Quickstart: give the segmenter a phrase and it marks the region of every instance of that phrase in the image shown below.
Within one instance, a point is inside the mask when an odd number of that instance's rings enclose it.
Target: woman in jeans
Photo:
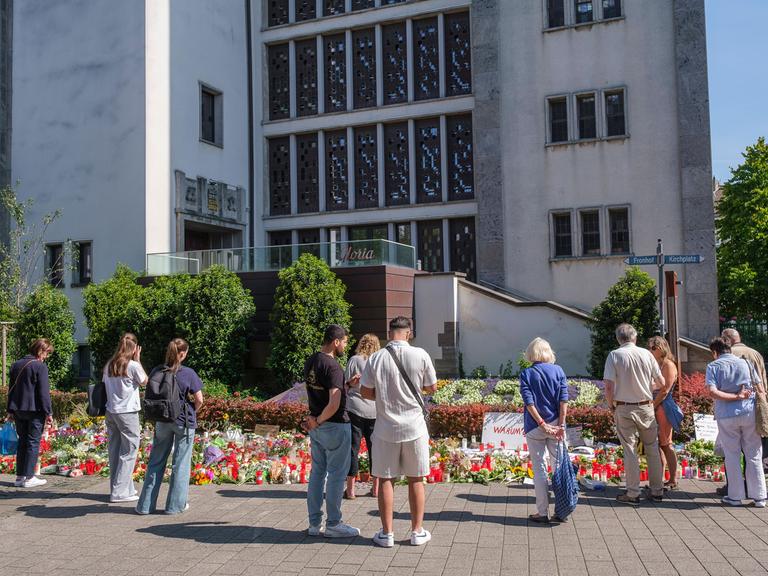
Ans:
[[[190,508],[187,501],[188,494],[191,462],[196,424],[196,414],[203,403],[203,383],[195,371],[182,365],[188,354],[189,344],[181,338],[176,338],[168,344],[165,365],[154,369],[159,370],[167,369],[175,373],[182,404],[182,410],[175,422],[156,422],[152,447],[141,494],[135,511],[142,515],[155,512],[157,500],[164,475],[168,458],[173,447],[172,471],[165,507],[165,514],[177,514]]]
[[[133,481],[133,475],[139,447],[141,428],[139,419],[140,403],[139,388],[147,384],[147,376],[140,362],[141,349],[134,334],[126,333],[121,336],[116,350],[104,369],[103,375],[107,396],[106,413],[105,417],[108,435],[108,445],[110,480],[110,502],[115,503],[137,501],[138,497]]]
[[[533,365],[520,373],[520,385],[521,393],[526,409],[524,417],[524,430],[533,465],[537,513],[528,516],[531,521],[539,523],[550,523],[548,512],[549,501],[547,464],[545,456],[547,451],[554,470],[558,443],[564,438],[568,396],[567,380],[563,369],[555,364],[555,355],[547,341],[536,337],[528,346],[525,353],[526,359]],[[557,522],[564,521],[556,516],[551,519]]]
[[[659,447],[662,465],[662,471],[665,466],[669,468],[670,478],[665,484],[666,488],[672,490],[677,488],[677,457],[672,443],[673,431],[672,425],[668,420],[662,403],[667,396],[672,393],[678,374],[676,362],[666,339],[660,336],[653,336],[648,341],[647,346],[658,363],[665,382],[664,388],[654,391],[654,398],[653,402],[658,429]]]
[[[365,438],[367,449],[368,447],[369,471],[371,468],[372,456],[371,451],[372,441],[371,439],[375,423],[376,414],[375,401],[363,399],[360,393],[359,378],[363,373],[369,357],[380,349],[380,343],[378,337],[373,334],[364,334],[357,345],[356,353],[348,362],[345,373],[345,381],[347,385],[347,398],[346,407],[351,425],[351,461],[350,468],[347,478],[347,485],[344,495],[345,499],[355,499],[355,479],[359,470],[359,454],[361,439]],[[374,497],[378,496],[378,479],[373,477],[370,495]]]
[[[32,344],[28,354],[13,364],[10,370],[10,385],[7,402],[7,419],[15,420],[18,438],[15,487],[30,488],[46,484],[47,480],[36,477],[34,473],[38,458],[40,441],[45,427],[52,424],[52,408],[47,368],[45,361],[54,348],[48,339],[37,339]]]

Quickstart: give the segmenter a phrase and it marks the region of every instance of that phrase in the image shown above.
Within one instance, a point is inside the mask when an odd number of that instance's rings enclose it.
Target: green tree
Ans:
[[[329,268],[327,264],[313,255],[305,253],[292,265],[280,271],[274,306],[271,315],[272,328],[271,341],[271,353],[267,364],[280,384],[288,386],[303,379],[303,369],[306,359],[319,348],[325,328],[331,324],[339,324],[349,330],[351,326],[350,305],[345,299],[346,287]]]
[[[717,206],[716,228],[720,244],[717,251],[718,277],[721,314],[725,316],[740,316],[753,315],[763,318],[768,317],[768,231],[768,145],[762,136],[755,145],[749,146],[743,154],[744,162],[733,170],[730,180],[724,184],[722,197]]]
[[[48,284],[41,284],[24,299],[24,307],[18,319],[14,334],[18,354],[26,350],[35,339],[48,338],[54,346],[54,351],[47,361],[50,381],[53,386],[63,387],[72,383],[74,378],[72,363],[72,359],[77,347],[74,337],[75,319],[65,294]]]
[[[625,322],[633,325],[638,332],[639,340],[647,339],[657,331],[659,316],[658,318],[656,288],[653,279],[646,273],[635,267],[631,267],[609,290],[605,299],[592,310],[592,319],[587,322],[591,333],[591,351],[589,367],[590,374],[595,377],[602,377],[605,361],[609,352],[616,347],[615,330],[618,325]]]

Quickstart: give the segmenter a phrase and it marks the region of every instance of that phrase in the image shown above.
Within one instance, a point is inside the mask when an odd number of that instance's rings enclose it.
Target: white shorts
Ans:
[[[406,442],[394,443],[383,441],[374,435],[372,442],[372,453],[376,455],[372,460],[373,464],[372,475],[379,478],[397,478],[402,475],[414,478],[428,476],[430,471],[429,458],[429,436],[426,435],[414,440]]]

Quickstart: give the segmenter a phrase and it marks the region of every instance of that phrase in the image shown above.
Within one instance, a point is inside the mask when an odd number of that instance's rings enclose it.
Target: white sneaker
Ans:
[[[23,482],[22,486],[25,488],[31,488],[41,486],[46,484],[48,480],[38,478],[34,476],[27,479]]]
[[[355,537],[360,535],[360,529],[353,527],[342,522],[334,526],[326,526],[324,536],[330,538],[338,538]]]
[[[17,477],[15,481],[14,482],[14,486],[17,487],[22,487],[26,479],[26,477]]]
[[[320,525],[316,526],[311,526],[310,524],[307,531],[309,536],[321,536],[322,534],[321,526]]]
[[[118,498],[110,497],[110,502],[113,503],[117,503],[134,502],[139,500],[139,496],[137,495],[133,495],[126,497],[122,498]]]
[[[431,533],[428,531],[422,528],[421,533],[413,532],[411,533],[410,540],[411,545],[416,546],[420,546],[425,544],[431,540]]]
[[[375,545],[385,548],[392,548],[394,545],[394,534],[392,533],[387,534],[382,531],[384,530],[379,530],[373,537],[372,539]]]
[[[742,501],[738,500],[731,499],[730,497],[726,496],[721,499],[721,503],[736,507],[742,506]]]
[[[764,499],[762,500],[755,500],[754,502],[754,506],[757,508],[765,508],[766,506],[766,500]]]

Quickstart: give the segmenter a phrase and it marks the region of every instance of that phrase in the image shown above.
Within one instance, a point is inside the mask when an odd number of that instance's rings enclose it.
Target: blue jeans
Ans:
[[[346,477],[349,470],[351,457],[351,429],[349,423],[326,422],[310,432],[312,464],[307,495],[309,525],[320,527],[323,515],[322,509],[324,486],[327,518],[326,526],[335,526],[341,522],[341,506]]]
[[[136,508],[139,513],[146,514],[156,512],[156,505],[168,458],[173,447],[172,470],[165,508],[166,514],[176,514],[184,511],[187,501],[190,478],[191,459],[194,441],[195,429],[185,428],[169,422],[156,422],[152,447],[140,498]]]

